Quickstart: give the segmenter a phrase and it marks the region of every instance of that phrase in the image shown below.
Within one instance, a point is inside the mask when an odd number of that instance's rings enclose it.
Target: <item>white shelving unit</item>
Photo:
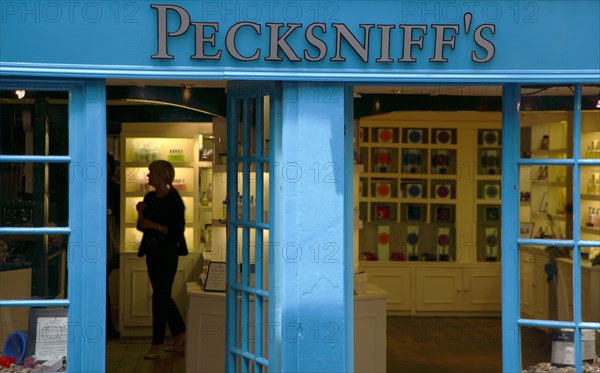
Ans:
[[[358,156],[365,169],[360,173],[359,194],[359,208],[362,227],[359,232],[360,267],[366,271],[368,282],[378,285],[388,293],[387,313],[399,315],[498,315],[501,308],[500,241],[495,242],[495,255],[486,255],[486,228],[495,227],[500,238],[501,118],[499,113],[409,112],[393,116],[382,116],[361,119],[359,126]],[[410,242],[411,233],[418,236],[416,255],[411,258]],[[387,237],[388,248],[382,247],[381,234]]]
[[[197,265],[202,249],[200,232],[212,219],[208,206],[202,206],[201,199],[209,185],[203,182],[203,178],[212,179],[212,162],[201,159],[201,136],[210,136],[213,123],[123,123],[120,141],[121,223],[121,264],[119,274],[119,325],[124,336],[151,336],[151,288],[144,259],[136,257],[142,235],[136,228],[137,213],[135,206],[151,188],[147,183],[148,165],[154,160],[161,159],[170,161],[175,168],[174,187],[178,189],[186,208],[185,214],[186,228],[184,233],[190,254],[179,259],[179,264],[173,287],[173,296],[184,318],[186,311],[186,282],[197,280],[200,270]]]

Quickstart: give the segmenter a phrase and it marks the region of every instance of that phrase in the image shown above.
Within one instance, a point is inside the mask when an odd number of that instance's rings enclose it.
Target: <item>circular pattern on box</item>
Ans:
[[[408,196],[413,198],[420,197],[421,193],[421,187],[420,185],[416,185],[412,184],[414,185],[410,185],[407,190]]]
[[[391,142],[392,138],[393,135],[391,130],[387,129],[380,129],[378,133],[379,135],[379,141],[382,142],[387,143]]]
[[[418,243],[419,238],[418,234],[414,233],[409,233],[406,238],[406,242],[411,245],[414,245]]]
[[[485,144],[491,145],[496,144],[497,144],[498,140],[498,136],[496,132],[492,131],[489,131],[484,134],[484,138],[483,139]]]
[[[499,194],[498,186],[490,185],[485,188],[485,194],[487,198],[492,199],[497,198]]]
[[[379,184],[376,189],[376,192],[378,196],[382,197],[386,197],[390,195],[391,188],[390,188],[389,184]]]
[[[447,198],[450,194],[450,188],[446,185],[439,185],[436,190],[437,196],[441,198]]]
[[[378,243],[384,245],[389,244],[390,240],[390,236],[389,233],[385,232],[382,232],[378,234]]]
[[[450,239],[448,235],[446,234],[442,234],[438,236],[438,240],[437,241],[439,245],[444,247],[450,244]]]
[[[377,164],[382,165],[389,165],[391,162],[391,156],[389,153],[385,152],[381,152],[376,155],[377,163]]]
[[[437,142],[441,144],[446,144],[450,141],[451,137],[450,131],[442,130],[441,130],[437,132]]]
[[[412,130],[408,132],[408,138],[409,142],[414,143],[420,143],[422,139],[422,135],[421,131],[416,130]]]

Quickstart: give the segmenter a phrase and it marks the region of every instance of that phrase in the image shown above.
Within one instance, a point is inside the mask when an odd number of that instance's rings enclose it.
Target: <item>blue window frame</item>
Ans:
[[[227,300],[226,371],[246,372],[251,371],[261,372],[269,368],[277,372],[273,360],[267,360],[268,353],[272,348],[274,341],[269,335],[268,315],[273,315],[275,300],[269,288],[274,288],[274,268],[269,268],[270,261],[268,242],[273,220],[270,213],[274,208],[269,195],[269,186],[272,182],[272,176],[269,172],[272,157],[269,146],[275,126],[273,83],[230,82],[228,86],[227,191],[228,208],[227,218]]]
[[[40,215],[39,220],[27,221],[27,216],[22,219],[27,224],[4,220],[0,227],[0,238],[26,237],[33,240],[40,239],[48,248],[48,242],[58,237],[64,238],[66,289],[50,292],[47,279],[38,287],[33,290],[42,296],[0,300],[0,308],[60,307],[67,308],[67,365],[68,371],[103,371],[105,364],[105,318],[106,234],[104,212],[106,207],[105,164],[106,151],[105,88],[103,80],[71,80],[13,79],[3,77],[0,81],[0,91],[7,93],[23,89],[26,95],[22,100],[35,100],[36,93],[47,94],[60,93],[60,103],[67,106],[64,136],[58,142],[63,151],[53,152],[52,140],[48,135],[48,128],[57,125],[52,116],[34,112],[34,125],[43,126],[38,143],[42,146],[25,147],[19,151],[7,146],[0,149],[0,166],[37,169],[46,185],[46,193],[36,200],[40,205],[38,213],[33,205],[33,215]],[[59,182],[63,185],[54,185],[54,190],[62,189],[66,199],[54,200],[48,198],[47,185],[54,169],[64,170]],[[63,219],[54,219],[53,206],[64,206]],[[52,98],[40,96],[39,101],[51,102]],[[30,126],[28,120],[22,119],[23,125]],[[23,127],[26,133],[34,130]],[[44,260],[51,259],[52,255],[46,255]],[[39,268],[47,268],[47,261]]]
[[[558,117],[553,113],[545,117],[547,122],[558,121],[554,124],[544,123],[546,132],[536,132],[535,125],[531,127],[532,150],[523,152],[523,145],[526,141],[521,138],[527,117],[527,100],[525,86],[508,84],[504,86],[503,103],[503,170],[513,170],[512,176],[507,172],[502,181],[502,208],[507,216],[520,216],[520,202],[525,183],[532,181],[531,202],[532,215],[539,216],[540,229],[530,235],[523,235],[520,231],[520,223],[533,224],[519,219],[502,219],[502,232],[503,252],[515,254],[502,256],[502,290],[503,372],[515,372],[527,367],[521,367],[521,329],[529,327],[540,327],[571,332],[574,340],[574,364],[577,372],[581,372],[583,355],[582,331],[600,329],[600,320],[582,320],[582,254],[593,248],[600,249],[600,235],[597,230],[587,230],[582,227],[583,206],[596,198],[582,198],[582,188],[588,180],[582,180],[582,175],[589,177],[600,165],[600,160],[583,151],[582,128],[591,133],[586,141],[600,138],[600,111],[582,113],[582,84],[559,87],[572,92],[564,107],[558,107],[564,118]],[[537,247],[547,251],[561,249],[571,257],[572,278],[563,280],[572,280],[572,296],[568,299],[561,299],[557,302],[572,302],[572,313],[567,316],[559,314],[553,321],[550,316],[543,320],[523,317],[520,303],[522,295],[520,289],[521,271],[519,259],[525,246]],[[556,109],[557,101],[544,98],[547,112]],[[535,200],[533,188],[539,188],[539,184],[549,189],[538,194]],[[535,92],[556,88],[551,86],[536,86]],[[558,272],[559,279],[569,275]],[[570,201],[572,205],[572,218],[568,207]],[[546,195],[556,193],[557,199]]]

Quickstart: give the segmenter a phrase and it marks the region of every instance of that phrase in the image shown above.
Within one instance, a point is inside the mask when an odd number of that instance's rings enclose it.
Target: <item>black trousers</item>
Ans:
[[[172,287],[177,270],[178,262],[178,256],[174,255],[151,255],[146,255],[146,260],[150,281],[153,289],[152,302],[153,331],[152,344],[163,344],[167,325],[168,324],[172,335],[175,336],[185,332],[185,325],[180,313],[172,297]]]

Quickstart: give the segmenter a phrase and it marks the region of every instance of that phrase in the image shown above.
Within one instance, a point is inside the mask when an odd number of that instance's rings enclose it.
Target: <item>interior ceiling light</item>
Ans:
[[[23,99],[25,97],[26,91],[24,90],[16,90],[15,93],[18,98],[19,99]]]

